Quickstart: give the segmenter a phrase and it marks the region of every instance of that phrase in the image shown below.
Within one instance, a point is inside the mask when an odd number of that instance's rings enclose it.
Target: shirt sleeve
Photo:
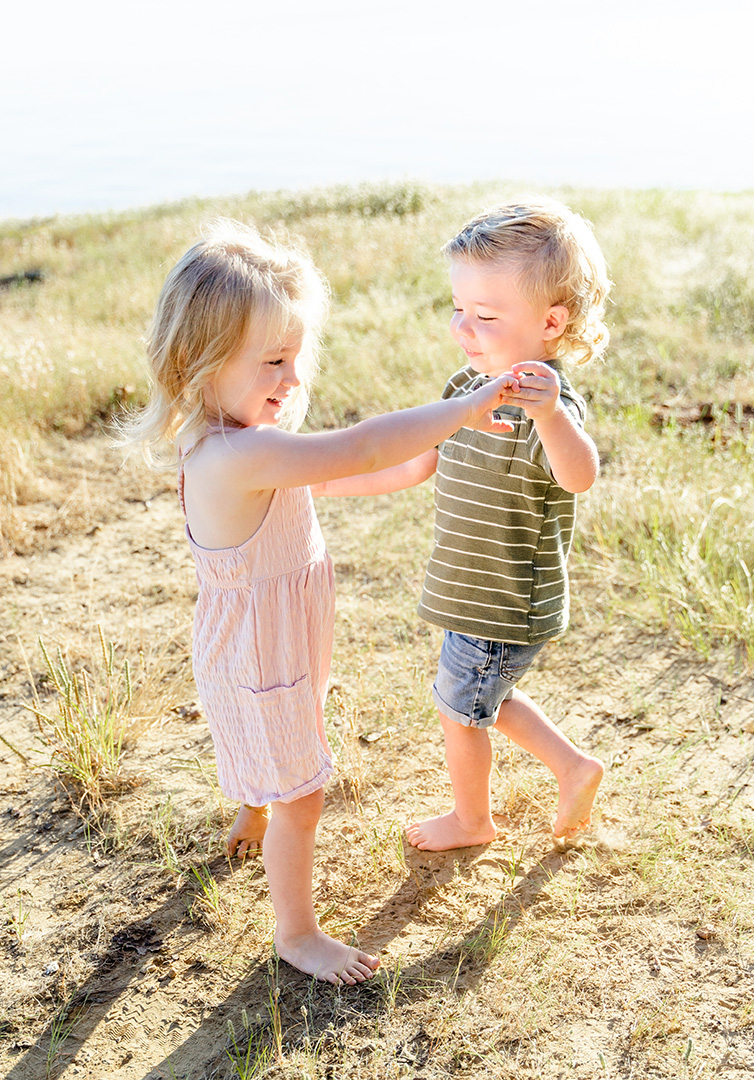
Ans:
[[[532,421],[527,440],[527,448],[530,459],[534,465],[538,467],[554,482],[554,478],[550,464],[533,422]],[[586,420],[586,404],[583,398],[575,393],[562,391],[560,395],[561,401],[578,427],[583,430]]]
[[[447,399],[459,395],[459,392],[464,392],[475,381],[470,377],[471,373],[469,367],[465,367],[454,373],[447,382],[442,394],[442,399]]]

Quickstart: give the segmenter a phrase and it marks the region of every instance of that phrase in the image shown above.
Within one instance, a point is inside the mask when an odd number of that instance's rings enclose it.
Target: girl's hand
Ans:
[[[548,363],[540,361],[532,361],[514,364],[510,372],[500,376],[500,381],[507,381],[509,385],[504,399],[505,403],[522,408],[529,417],[535,420],[547,420],[554,414],[559,403],[560,381],[558,374]]]
[[[513,424],[496,415],[493,410],[503,404],[510,403],[510,398],[515,394],[518,381],[516,377],[507,373],[497,378],[483,384],[477,388],[466,398],[469,408],[469,415],[464,426],[476,430],[494,432],[513,431]]]

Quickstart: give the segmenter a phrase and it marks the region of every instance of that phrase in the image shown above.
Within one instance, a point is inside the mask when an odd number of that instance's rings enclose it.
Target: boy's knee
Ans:
[[[476,726],[470,723],[464,724],[454,718],[450,718],[440,713],[440,719],[446,743],[458,744],[478,741],[484,738],[489,739],[489,728]]]

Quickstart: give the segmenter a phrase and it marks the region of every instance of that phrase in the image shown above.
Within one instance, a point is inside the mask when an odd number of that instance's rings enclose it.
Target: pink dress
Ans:
[[[324,704],[332,650],[334,614],[334,575],[309,488],[276,489],[263,522],[251,538],[237,547],[210,550],[197,545],[186,528],[195,563],[199,590],[194,622],[193,665],[196,684],[214,742],[220,788],[227,797],[256,807],[272,801],[289,802],[318,790],[335,771],[324,728]],[[179,469],[179,492],[183,506],[183,470]]]

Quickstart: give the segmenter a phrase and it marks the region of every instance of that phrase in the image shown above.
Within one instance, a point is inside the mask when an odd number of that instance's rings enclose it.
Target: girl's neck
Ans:
[[[213,434],[220,431],[227,430],[240,430],[247,426],[227,415],[213,414],[208,414],[206,418],[206,423],[205,434]]]

